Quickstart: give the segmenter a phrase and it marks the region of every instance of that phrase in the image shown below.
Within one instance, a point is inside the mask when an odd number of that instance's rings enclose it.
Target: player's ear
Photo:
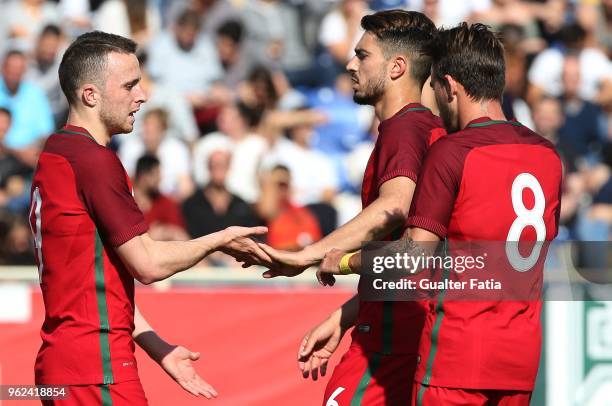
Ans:
[[[458,87],[458,83],[451,76],[447,74],[448,75],[444,75],[444,79],[442,84],[444,87],[446,91],[449,103],[452,102],[452,101],[457,94]]]
[[[393,60],[393,64],[391,68],[390,77],[394,80],[404,75],[409,68],[407,59],[401,55],[397,55]]]
[[[80,91],[82,100],[84,104],[88,107],[95,107],[99,103],[99,99],[100,95],[99,96],[98,88],[94,84],[88,83],[82,86]]]

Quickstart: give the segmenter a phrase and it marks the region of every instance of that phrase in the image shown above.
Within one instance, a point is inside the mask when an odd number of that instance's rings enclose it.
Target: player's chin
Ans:
[[[133,131],[133,123],[130,123],[126,122],[120,127],[119,131],[118,131],[114,133],[120,134],[124,134],[129,133]]]

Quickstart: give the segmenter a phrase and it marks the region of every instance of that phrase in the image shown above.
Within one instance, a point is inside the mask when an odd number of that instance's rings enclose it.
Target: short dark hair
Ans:
[[[238,112],[241,117],[246,123],[249,128],[255,127],[259,125],[263,116],[264,108],[259,106],[250,106],[242,101],[238,101],[235,106]]]
[[[41,38],[48,35],[52,35],[58,37],[62,35],[62,31],[60,27],[58,25],[52,24],[47,24],[41,31],[39,35],[39,38]]]
[[[135,178],[138,178],[143,175],[150,172],[154,169],[160,166],[160,161],[156,156],[149,154],[145,154],[138,159],[136,165],[135,174]]]
[[[154,108],[147,110],[144,114],[144,115],[143,119],[146,119],[150,117],[155,117],[160,121],[162,126],[165,131],[169,128],[169,120],[170,120],[168,112],[165,109],[161,108]]]
[[[68,48],[64,54],[59,69],[59,75],[60,85],[69,103],[72,104],[76,103],[77,97],[76,91],[85,82],[91,82],[102,85],[105,79],[103,72],[106,67],[108,55],[112,52],[127,54],[135,54],[138,45],[130,39],[118,35],[97,31],[92,31],[84,34],[78,37]]]
[[[0,115],[3,115],[1,114],[8,116],[9,120],[13,119],[12,118],[12,114],[10,110],[4,107],[0,107]]]
[[[201,18],[199,14],[195,11],[188,9],[184,9],[178,16],[176,20],[176,25],[180,27],[190,27],[199,30],[201,26]]]
[[[22,51],[17,49],[9,49],[4,55],[3,61],[5,61],[9,58],[15,56],[21,57],[22,58],[26,58],[26,54]]]
[[[431,41],[437,29],[434,23],[426,16],[420,12],[399,10],[387,10],[364,16],[361,21],[362,28],[367,32],[375,36],[381,45],[385,59],[399,53],[406,55],[410,60],[410,76],[422,86],[430,75],[431,63],[431,58],[422,52],[424,47]]]
[[[478,23],[470,25],[464,22],[453,28],[449,29],[441,29],[426,49],[426,53],[432,57],[433,80],[444,82],[444,76],[448,74],[463,86],[467,94],[475,101],[486,100],[501,100],[505,85],[505,70],[504,47],[499,37],[485,25]]]
[[[223,36],[228,38],[235,43],[240,43],[243,37],[244,29],[242,24],[237,20],[227,20],[218,27],[217,32],[217,36]]]

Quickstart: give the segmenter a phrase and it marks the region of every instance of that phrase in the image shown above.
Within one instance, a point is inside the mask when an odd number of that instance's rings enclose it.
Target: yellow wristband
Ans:
[[[345,275],[352,274],[354,273],[352,269],[350,268],[349,261],[352,256],[356,254],[356,252],[352,252],[354,253],[348,253],[343,256],[339,264],[340,274]]]

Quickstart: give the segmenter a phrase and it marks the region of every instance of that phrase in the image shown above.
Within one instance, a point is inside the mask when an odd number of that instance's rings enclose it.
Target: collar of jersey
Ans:
[[[81,127],[69,125],[66,125],[61,129],[56,132],[59,134],[65,134],[78,135],[86,137],[92,140],[97,143],[97,142],[93,136],[91,136],[87,130]]]
[[[392,120],[400,117],[409,112],[418,111],[427,111],[431,110],[419,103],[414,102],[406,105],[399,111],[391,117],[386,120],[382,121]]]
[[[500,124],[507,124],[515,126],[522,126],[522,124],[517,121],[501,120],[493,120],[488,117],[482,117],[471,121],[466,127],[467,128],[487,127],[488,126]]]

